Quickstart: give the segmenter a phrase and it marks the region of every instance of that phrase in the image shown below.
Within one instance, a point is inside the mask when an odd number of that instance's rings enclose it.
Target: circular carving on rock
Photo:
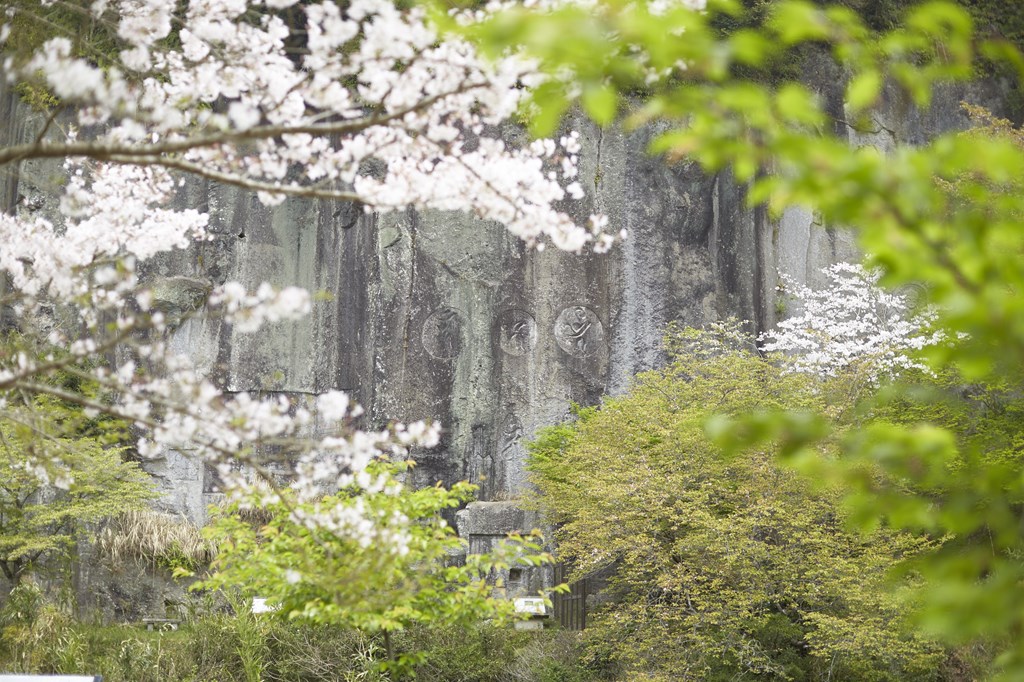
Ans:
[[[564,309],[559,315],[555,324],[555,338],[560,348],[571,355],[578,357],[583,357],[595,354],[600,347],[604,340],[603,327],[597,315],[591,310],[583,306],[573,306]]]
[[[430,315],[425,322],[422,331],[422,342],[425,349],[432,357],[445,360],[455,358],[462,349],[462,321],[458,311],[452,308],[445,307],[437,310]]]
[[[906,312],[920,312],[922,309],[927,308],[931,301],[931,294],[930,287],[926,284],[918,282],[912,282],[896,289],[896,293],[906,308]]]
[[[498,325],[499,343],[502,350],[507,353],[514,356],[523,356],[532,350],[536,345],[538,337],[537,326],[533,317],[526,311],[519,309],[508,309],[501,313],[498,319]]]

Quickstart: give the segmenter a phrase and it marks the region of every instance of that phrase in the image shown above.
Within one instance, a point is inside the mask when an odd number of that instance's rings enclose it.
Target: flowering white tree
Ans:
[[[859,264],[838,263],[823,269],[828,285],[816,291],[783,274],[784,290],[797,305],[797,314],[779,322],[776,329],[762,333],[758,340],[763,351],[786,353],[792,370],[831,377],[853,368],[865,372],[873,381],[883,376],[891,378],[908,369],[928,370],[925,365],[913,357],[913,352],[942,342],[946,335],[933,328],[936,316],[930,309],[913,310],[906,296],[885,291],[878,285],[879,273],[867,270]]]
[[[0,168],[29,159],[64,159],[68,178],[57,215],[0,214],[0,265],[10,285],[2,303],[13,308],[24,328],[36,325],[49,345],[40,355],[21,350],[0,357],[0,402],[40,392],[127,419],[143,432],[137,447],[143,456],[165,448],[187,448],[216,468],[228,492],[305,505],[301,520],[308,526],[403,553],[402,519],[375,519],[349,497],[324,510],[316,502],[325,491],[356,487],[373,494],[401,490],[389,474],[367,475],[365,466],[377,456],[404,458],[410,448],[437,445],[438,424],[396,424],[380,432],[357,429],[353,421],[362,412],[340,391],[320,395],[313,411],[284,399],[226,392],[168,349],[166,322],[136,274],[139,261],[205,239],[208,216],[194,209],[173,210],[170,203],[183,173],[252,190],[268,206],[295,196],[356,202],[373,212],[411,207],[466,211],[501,224],[539,250],[548,242],[564,250],[607,249],[614,240],[600,230],[608,221],[595,215],[586,226],[576,225],[557,203],[584,194],[576,178],[579,147],[577,134],[515,146],[503,140],[497,127],[516,113],[538,78],[530,62],[511,53],[496,61],[483,60],[469,43],[438,35],[422,9],[387,0],[304,2],[298,10],[303,22],[287,22],[278,14],[297,0],[193,0],[185,6],[160,0],[98,0],[85,7],[60,3],[106,24],[119,44],[110,64],[99,65],[76,54],[67,37],[49,38],[29,55],[5,55],[0,72],[10,86],[29,84],[51,94],[59,104],[32,141],[0,148]],[[243,333],[309,312],[308,292],[262,285],[253,293],[230,281],[212,292],[202,314],[218,312]],[[57,370],[95,378],[117,401],[106,402],[76,394],[45,380]],[[294,481],[286,494],[255,446],[270,444]],[[12,5],[0,17],[0,42],[10,39],[21,10]],[[72,323],[53,324],[53,305],[68,309]],[[238,463],[272,485],[253,488]],[[61,461],[25,461],[42,475]],[[461,19],[472,22],[487,14],[478,12]],[[309,438],[315,420],[322,436]],[[113,366],[96,358],[120,357]]]
[[[170,3],[142,0],[92,3],[91,12],[116,24],[116,36],[125,43],[115,66],[101,68],[72,54],[72,42],[60,36],[47,41],[27,60],[5,59],[4,70],[10,80],[37,81],[73,111],[80,126],[106,126],[103,133],[81,140],[71,131],[59,141],[44,137],[0,150],[0,165],[27,158],[84,156],[109,164],[176,170],[258,191],[265,204],[278,203],[288,195],[357,201],[375,210],[415,207],[471,211],[481,218],[498,221],[532,244],[546,236],[560,247],[576,251],[596,236],[553,207],[553,203],[582,193],[576,177],[576,137],[539,141],[518,150],[508,146],[494,128],[517,112],[529,86],[539,80],[529,61],[512,55],[494,62],[483,60],[466,41],[441,40],[421,9],[402,10],[388,0],[359,0],[342,7],[332,2],[303,4],[306,26],[291,28],[272,11],[297,4],[295,0],[191,2],[180,17]],[[167,174],[154,170],[131,179],[155,187]],[[304,43],[299,57],[288,53],[287,45],[297,39]],[[384,167],[383,174],[366,172],[370,164]]]

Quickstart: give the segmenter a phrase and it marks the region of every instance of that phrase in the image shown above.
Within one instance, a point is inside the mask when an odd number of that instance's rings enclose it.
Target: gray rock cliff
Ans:
[[[232,391],[266,391],[300,395],[347,389],[366,407],[368,424],[429,418],[445,425],[441,447],[418,454],[414,480],[421,485],[469,479],[480,484],[482,500],[515,499],[526,484],[524,442],[539,428],[565,419],[571,402],[594,404],[605,394],[625,391],[633,374],[661,364],[660,337],[668,321],[697,326],[732,315],[748,321],[752,332],[771,326],[778,315],[775,289],[780,272],[814,285],[819,270],[830,263],[858,257],[849,233],[819,225],[809,211],[790,210],[778,222],[745,204],[744,190],[725,173],[710,177],[691,165],[669,166],[645,153],[654,130],[600,130],[580,119],[566,123],[582,133],[582,181],[589,195],[576,209],[581,219],[594,210],[608,214],[613,229],[626,228],[630,237],[604,256],[531,251],[500,227],[455,214],[411,211],[378,215],[347,204],[294,200],[268,210],[250,193],[189,178],[177,198],[181,205],[210,211],[212,240],[155,260],[148,269],[169,312],[185,310],[208,287],[233,278],[253,287],[265,280],[277,285],[299,285],[326,294],[306,320],[245,336],[220,323],[193,319],[177,326],[172,342]],[[875,133],[850,134],[851,142],[883,146],[924,140],[939,131],[967,127],[958,101],[998,102],[998,88],[988,85],[942,92],[930,112],[919,112],[888,91]],[[166,493],[166,505],[201,521],[206,503],[216,498],[215,480],[185,453],[170,453],[150,466]],[[55,165],[29,161],[1,178],[0,193],[8,209],[29,210],[53,201]],[[0,93],[0,144],[31,138],[42,122],[7,93]],[[825,63],[807,76],[843,116],[837,76]]]

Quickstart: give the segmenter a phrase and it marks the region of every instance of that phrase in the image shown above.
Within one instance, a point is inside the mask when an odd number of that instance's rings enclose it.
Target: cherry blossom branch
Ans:
[[[163,425],[157,420],[132,414],[119,408],[117,404],[109,404],[98,401],[81,394],[68,391],[42,383],[32,382],[22,382],[18,386],[36,394],[47,395],[84,408],[154,430],[158,429]],[[236,461],[248,467],[276,491],[281,491],[272,473],[243,451],[234,450],[223,447],[208,439],[197,442],[200,447],[216,452],[229,461]],[[187,408],[166,402],[159,405],[192,417],[197,416]],[[95,375],[84,373],[83,378],[96,379]],[[148,396],[146,401],[151,401],[152,397]]]
[[[53,108],[35,139],[34,144],[40,144],[56,119],[62,111],[66,108],[62,105]]]
[[[25,385],[24,380],[29,377],[45,375],[58,370],[65,369],[87,358],[72,352],[71,354],[40,364],[29,364],[19,373],[5,376],[0,372],[0,391],[14,388]],[[97,357],[123,343],[138,328],[132,327],[126,327],[115,336],[101,344],[91,347],[88,357]]]
[[[90,62],[66,35],[47,40],[3,77],[10,83],[36,82],[61,101],[75,127],[59,142],[53,127],[66,119],[52,110],[33,142],[0,148],[0,169],[24,159],[64,159],[67,181],[56,211],[21,211],[0,215],[0,267],[20,300],[19,315],[40,329],[56,329],[47,341],[63,350],[58,358],[22,354],[0,359],[0,397],[47,395],[128,421],[144,432],[136,447],[143,457],[177,449],[217,467],[225,493],[252,493],[251,475],[306,503],[339,486],[379,493],[366,467],[376,457],[407,457],[411,447],[432,448],[440,441],[440,426],[424,422],[365,431],[352,424],[361,411],[341,390],[317,394],[314,406],[293,398],[229,392],[182,356],[172,354],[163,333],[174,334],[152,305],[155,293],[139,286],[139,262],[211,238],[204,209],[175,207],[181,174],[254,191],[265,205],[291,197],[344,200],[387,211],[410,207],[463,211],[503,223],[512,233],[541,249],[545,237],[567,251],[606,244],[599,220],[580,227],[559,206],[567,197],[582,198],[578,177],[579,135],[520,144],[496,133],[519,110],[530,86],[542,78],[531,60],[510,53],[498,61],[485,60],[470,43],[440,35],[422,8],[387,0],[303,3],[305,28],[297,28],[263,7],[293,5],[294,0],[260,3],[259,22],[245,14],[249,3],[190,3],[184,14],[167,2],[112,0],[89,5],[95,19],[104,22],[120,49]],[[235,281],[198,295],[239,334],[309,312],[309,293],[262,284],[252,293]],[[312,530],[333,530],[371,542],[380,519],[361,517],[350,529],[325,509],[303,522]],[[82,377],[118,399],[115,405],[49,385],[47,377],[60,370]],[[289,37],[302,30],[302,56],[288,54]],[[71,312],[71,320],[57,319],[56,305]],[[381,173],[361,173],[369,161]],[[0,37],[11,26],[0,16]],[[174,320],[206,314],[196,309]],[[279,467],[292,477],[285,485]]]
[[[350,191],[321,189],[314,186],[290,185],[272,183],[250,179],[244,176],[211,169],[198,164],[175,158],[113,155],[105,158],[107,162],[120,164],[144,166],[153,165],[184,172],[191,175],[250,190],[294,197],[336,200],[360,203],[364,201],[358,194]]]
[[[270,139],[284,135],[307,134],[317,136],[346,135],[360,132],[373,127],[387,125],[408,115],[428,108],[446,98],[487,86],[484,82],[462,83],[459,87],[426,98],[416,103],[385,114],[378,114],[350,121],[320,124],[261,125],[242,130],[228,130],[218,133],[141,145],[106,141],[44,142],[40,140],[30,143],[0,148],[0,166],[26,159],[84,157],[111,162],[117,157],[156,157],[160,155],[185,152],[201,148]],[[120,159],[118,163],[132,163]]]

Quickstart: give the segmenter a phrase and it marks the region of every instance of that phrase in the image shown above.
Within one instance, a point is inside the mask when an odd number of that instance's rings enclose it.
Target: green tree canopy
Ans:
[[[884,101],[901,101],[909,109],[927,110],[937,88],[976,79],[982,59],[999,64],[1016,92],[1024,79],[1024,60],[1016,44],[997,34],[979,37],[970,12],[949,2],[926,2],[910,8],[899,26],[878,33],[848,7],[780,0],[741,29],[722,31],[723,20],[742,16],[742,6],[729,0],[710,0],[705,11],[692,11],[685,3],[662,5],[609,0],[584,9],[572,5],[547,11],[516,7],[467,33],[496,52],[517,44],[529,49],[552,79],[534,97],[536,131],[552,130],[576,95],[596,122],[665,126],[650,150],[671,160],[695,162],[710,172],[725,172],[746,188],[749,203],[777,217],[790,207],[808,208],[823,224],[853,228],[870,265],[880,267],[885,286],[924,285],[951,342],[933,345],[925,355],[932,371],[957,380],[962,392],[986,395],[966,415],[1012,414],[1024,383],[1024,231],[1024,152],[1012,127],[998,120],[982,134],[944,133],[917,145],[898,140],[887,151],[860,144],[851,132],[870,128],[872,116]],[[843,432],[828,410],[770,410],[710,420],[715,441],[729,449],[775,441],[786,463],[840,486],[848,506],[865,527],[881,523],[958,537],[957,551],[929,553],[919,566],[933,587],[926,593],[923,626],[954,641],[991,636],[1008,643],[1001,663],[1011,680],[1024,675],[1024,546],[1021,539],[1024,469],[1016,428],[1003,428],[988,446],[954,424],[927,421],[936,393],[927,383],[895,390],[924,422],[874,422]],[[808,52],[837,66],[843,95],[842,109],[832,108],[822,95],[772,65],[794,61]],[[877,468],[911,485],[879,485],[863,471]],[[821,439],[842,431],[839,458]],[[645,94],[635,106],[624,94]]]
[[[531,446],[531,468],[542,508],[557,525],[558,555],[581,575],[609,567],[611,575],[601,608],[587,633],[594,649],[642,679],[791,679],[936,680],[947,652],[907,627],[908,604],[890,592],[893,568],[939,543],[924,537],[878,529],[866,535],[848,530],[840,496],[835,489],[817,489],[793,472],[775,464],[773,447],[766,447],[726,460],[703,432],[710,415],[796,408],[822,410],[840,398],[814,378],[790,372],[759,357],[736,331],[719,327],[715,333],[683,330],[672,338],[678,354],[666,369],[640,374],[629,394],[580,411],[578,421],[545,430]]]
[[[123,425],[105,416],[88,416],[80,406],[46,395],[37,395],[17,402],[9,401],[0,411],[0,569],[12,588],[45,559],[65,557],[90,530],[90,525],[129,510],[143,508],[154,496],[152,481],[136,462],[126,460],[127,448],[119,445],[124,439]],[[70,392],[86,400],[99,400],[97,383],[82,380],[72,372],[60,372],[53,377],[61,392]],[[14,353],[28,351],[22,339],[12,336],[7,339],[1,352]]]
[[[504,623],[516,617],[512,601],[497,595],[488,579],[494,570],[512,565],[541,565],[550,559],[534,538],[513,538],[490,554],[466,554],[467,547],[440,513],[471,501],[475,487],[462,481],[447,489],[441,485],[415,490],[405,487],[398,478],[407,466],[378,462],[368,468],[368,475],[377,479],[372,491],[346,488],[315,503],[298,504],[288,490],[281,490],[277,501],[269,506],[261,499],[245,499],[218,516],[205,532],[219,546],[213,574],[199,585],[266,599],[276,617],[356,629],[369,634],[384,633],[390,650],[390,633],[416,625],[470,628],[485,620]],[[359,521],[364,513],[379,521],[377,541],[370,542],[348,524]],[[417,652],[388,651],[390,667],[403,671],[417,659]],[[336,524],[331,528],[304,523],[304,517],[321,513],[329,508]],[[348,512],[357,508],[361,514],[349,516]]]

